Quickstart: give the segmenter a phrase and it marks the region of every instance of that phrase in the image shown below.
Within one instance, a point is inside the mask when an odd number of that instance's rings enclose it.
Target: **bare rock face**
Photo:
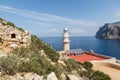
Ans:
[[[84,80],[81,78],[79,78],[74,75],[67,75],[69,79],[70,80]]]
[[[70,80],[68,79],[67,78],[67,77],[63,72],[61,75],[62,80]]]
[[[32,73],[26,73],[24,76],[26,80],[33,80],[33,79],[36,74]]]
[[[37,75],[36,75],[33,80],[43,80],[43,76]]]
[[[26,80],[25,77],[22,77],[20,76],[19,80]]]
[[[56,73],[52,72],[47,76],[47,80],[58,80],[58,79],[55,74]]]
[[[106,39],[120,39],[120,22],[116,22],[114,23],[106,23],[104,26],[100,27],[98,32],[97,32],[95,37],[97,38]]]

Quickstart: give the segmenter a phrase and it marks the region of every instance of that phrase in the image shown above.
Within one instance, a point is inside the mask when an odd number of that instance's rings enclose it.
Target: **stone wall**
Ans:
[[[31,42],[31,34],[27,31],[22,30],[16,27],[15,27],[8,25],[3,25],[1,22],[0,24],[0,37],[2,44],[1,45],[5,47],[16,48],[16,47],[25,46],[29,46]]]
[[[110,62],[109,60],[107,61],[91,61],[94,65],[103,66],[105,66],[110,67],[115,69],[120,70],[120,64],[114,62]]]

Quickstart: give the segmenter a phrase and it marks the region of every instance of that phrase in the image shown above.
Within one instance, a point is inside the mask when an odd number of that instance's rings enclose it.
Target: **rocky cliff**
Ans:
[[[97,38],[106,39],[120,39],[120,22],[116,22],[114,23],[107,23],[103,26],[99,28],[98,32],[97,32],[95,37]]]

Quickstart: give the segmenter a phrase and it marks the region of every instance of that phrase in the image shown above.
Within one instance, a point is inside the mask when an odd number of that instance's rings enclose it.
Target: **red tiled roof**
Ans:
[[[105,60],[106,58],[96,56],[84,53],[85,54],[74,56],[76,55],[70,55],[69,57],[75,60],[81,62],[79,63],[83,63],[87,61],[87,62],[95,60]]]

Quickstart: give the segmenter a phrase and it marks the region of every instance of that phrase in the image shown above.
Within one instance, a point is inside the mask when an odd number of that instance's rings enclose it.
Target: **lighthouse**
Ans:
[[[63,50],[65,51],[70,50],[70,42],[69,38],[70,36],[69,32],[67,28],[66,27],[63,31]]]

